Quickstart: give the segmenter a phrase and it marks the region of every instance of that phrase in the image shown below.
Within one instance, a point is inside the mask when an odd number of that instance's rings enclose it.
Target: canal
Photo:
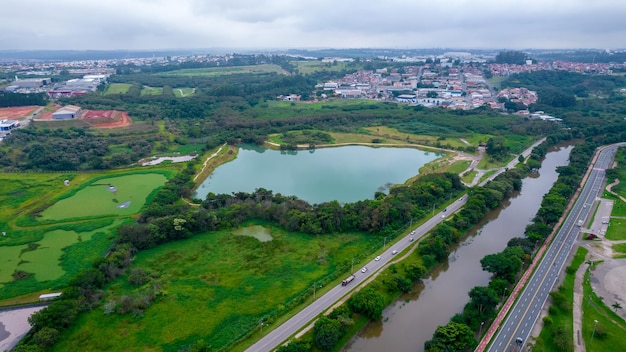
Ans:
[[[448,260],[433,272],[431,276],[415,286],[413,293],[402,296],[393,304],[385,309],[382,319],[369,324],[345,347],[344,351],[370,352],[385,350],[397,352],[410,351],[423,351],[425,341],[429,340],[438,326],[447,324],[454,315],[460,312],[469,300],[468,291],[475,286],[484,286],[488,284],[491,274],[482,270],[480,260],[486,255],[502,251],[512,237],[523,237],[525,229],[538,210],[544,195],[550,190],[558,176],[556,172],[557,167],[567,165],[572,146],[566,145],[551,149],[544,160],[537,176],[524,178],[521,191],[502,204],[499,208],[489,213],[450,254]]]

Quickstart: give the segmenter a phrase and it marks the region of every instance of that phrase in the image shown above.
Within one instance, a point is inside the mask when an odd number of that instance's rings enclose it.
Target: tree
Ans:
[[[497,304],[499,300],[497,295],[491,288],[482,286],[476,286],[469,291],[469,295],[471,299],[471,303],[476,309],[480,313],[484,313],[494,309]]]
[[[425,350],[430,351],[463,351],[468,349],[472,349],[478,344],[474,338],[474,332],[466,325],[462,323],[450,322],[447,325],[438,327],[433,335],[433,339],[425,343]]]
[[[49,347],[53,345],[58,339],[59,335],[59,331],[53,328],[49,327],[45,327],[33,334],[33,341],[37,344],[44,347]]]
[[[336,344],[341,336],[341,324],[339,321],[325,317],[320,317],[316,322],[314,326],[314,332],[315,340],[317,347],[323,350],[329,350],[333,348]]]
[[[436,98],[438,97],[438,93],[434,91],[431,91],[427,92],[426,96],[429,98]]]
[[[356,293],[348,300],[348,304],[351,309],[357,313],[361,313],[373,320],[380,318],[385,305],[383,296],[372,288],[367,286]]]
[[[622,307],[620,303],[616,302],[611,306],[614,308],[615,312],[617,312],[617,309],[621,309]]]
[[[307,352],[311,350],[310,342],[306,341],[296,340],[290,342],[286,345],[281,346],[277,350],[277,352]]]

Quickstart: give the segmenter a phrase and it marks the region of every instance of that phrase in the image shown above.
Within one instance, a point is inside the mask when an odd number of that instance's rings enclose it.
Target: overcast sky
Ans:
[[[583,48],[614,49],[626,47],[626,0],[445,0],[238,0],[1,0],[0,5],[0,49],[72,49],[76,50],[226,48],[275,49],[298,48],[457,48],[475,49]]]

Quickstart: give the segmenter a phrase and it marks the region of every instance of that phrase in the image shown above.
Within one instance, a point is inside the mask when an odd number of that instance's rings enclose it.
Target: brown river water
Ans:
[[[367,325],[343,350],[353,352],[377,352],[381,351],[408,352],[424,351],[424,342],[431,339],[434,332],[438,326],[447,324],[454,315],[460,312],[469,300],[468,291],[475,286],[486,286],[491,274],[482,270],[480,260],[486,255],[502,251],[512,237],[522,237],[525,229],[538,210],[543,197],[553,185],[557,178],[556,167],[567,165],[572,146],[565,145],[550,150],[542,164],[538,176],[528,177],[523,180],[522,190],[503,203],[499,208],[488,214],[452,252],[449,256],[448,261],[436,269],[431,276],[415,286],[413,293],[404,295],[384,310],[382,319]]]

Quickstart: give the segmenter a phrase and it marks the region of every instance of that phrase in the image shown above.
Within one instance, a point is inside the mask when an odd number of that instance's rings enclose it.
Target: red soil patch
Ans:
[[[99,128],[111,128],[126,127],[131,125],[131,121],[129,116],[127,112],[118,111],[112,110],[88,110],[82,114],[81,120],[82,119],[94,127]]]
[[[112,110],[87,110],[82,116],[83,119],[111,119],[113,114],[116,111]]]
[[[36,116],[37,121],[38,120],[51,120],[52,118],[52,114],[62,106],[58,104],[54,104],[49,110],[47,109],[45,109],[38,114],[40,115]]]
[[[40,107],[38,106],[24,106],[22,107],[14,107],[0,108],[0,119],[5,119],[18,120],[23,117],[30,115],[33,111]]]

